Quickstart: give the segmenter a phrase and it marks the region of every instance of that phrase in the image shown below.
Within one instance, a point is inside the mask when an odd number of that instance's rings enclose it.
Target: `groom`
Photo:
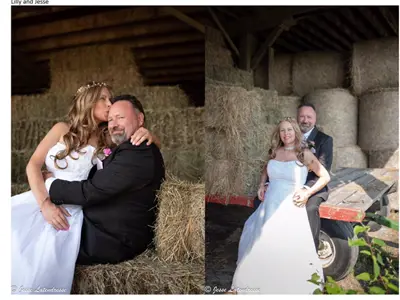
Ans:
[[[323,166],[330,172],[333,158],[333,141],[332,137],[318,130],[315,125],[316,123],[317,117],[315,108],[313,104],[303,103],[298,108],[297,113],[297,120],[300,128],[303,134],[303,138],[310,146],[313,145],[311,150]],[[319,238],[321,225],[319,212],[319,208],[322,202],[327,200],[328,196],[328,187],[326,186],[318,192],[307,199],[307,189],[303,189],[293,197],[298,197],[298,202],[306,203],[306,208],[315,245],[317,251],[320,257],[324,259],[324,250],[326,247],[324,240],[320,245]],[[305,185],[309,187],[313,186],[319,178],[314,172],[309,172],[307,178]],[[311,142],[314,142],[314,146]]]
[[[128,95],[114,97],[109,113],[108,128],[113,142],[117,145],[103,162],[103,169],[91,173],[88,180],[71,182],[53,178],[46,179],[46,185],[52,202],[57,205],[66,204],[82,205],[84,216],[80,248],[77,263],[85,265],[108,263],[114,264],[131,259],[146,250],[153,240],[154,235],[153,228],[156,218],[156,194],[165,176],[164,163],[159,149],[153,144],[147,146],[145,142],[138,146],[133,146],[129,139],[144,123],[145,117],[142,105],[134,96]]]

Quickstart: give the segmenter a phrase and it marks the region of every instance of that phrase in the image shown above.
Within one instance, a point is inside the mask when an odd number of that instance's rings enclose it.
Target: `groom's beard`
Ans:
[[[126,130],[122,130],[122,132],[117,134],[113,134],[113,133],[110,134],[111,136],[112,141],[117,145],[119,145],[126,141],[127,139],[125,131]],[[115,130],[114,128],[113,131]]]
[[[304,123],[300,123],[299,126],[302,132],[302,133],[306,133],[313,127],[312,124]]]

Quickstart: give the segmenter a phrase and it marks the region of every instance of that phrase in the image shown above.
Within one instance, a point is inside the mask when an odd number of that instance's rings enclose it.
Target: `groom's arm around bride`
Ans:
[[[71,182],[57,179],[52,182],[49,191],[51,201],[56,204],[67,204],[82,205],[84,213],[84,218],[78,263],[83,264],[106,263],[116,263],[130,259],[144,251],[152,241],[154,234],[152,227],[156,218],[156,193],[159,189],[164,176],[164,163],[159,149],[153,144],[148,147],[144,141],[140,146],[131,145],[129,138],[144,122],[144,114],[141,109],[137,109],[135,101],[123,100],[114,103],[110,111],[109,129],[112,137],[118,145],[103,162],[103,169],[95,172],[92,178],[79,182]]]

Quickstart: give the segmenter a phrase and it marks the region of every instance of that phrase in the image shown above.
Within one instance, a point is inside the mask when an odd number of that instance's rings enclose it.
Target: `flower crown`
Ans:
[[[108,85],[104,82],[98,82],[92,81],[85,85],[80,87],[77,91],[75,95],[75,97],[79,94],[80,94],[89,89],[93,87],[107,87]]]

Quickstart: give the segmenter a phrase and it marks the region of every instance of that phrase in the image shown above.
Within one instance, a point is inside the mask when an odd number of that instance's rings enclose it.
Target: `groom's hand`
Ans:
[[[51,225],[57,230],[68,230],[69,228],[69,224],[66,218],[66,216],[71,216],[65,208],[61,206],[57,206],[50,201],[46,201],[42,206],[41,210],[43,216],[47,222]]]
[[[54,177],[53,173],[49,172],[46,170],[44,171],[42,171],[42,175],[45,182],[48,178]]]

